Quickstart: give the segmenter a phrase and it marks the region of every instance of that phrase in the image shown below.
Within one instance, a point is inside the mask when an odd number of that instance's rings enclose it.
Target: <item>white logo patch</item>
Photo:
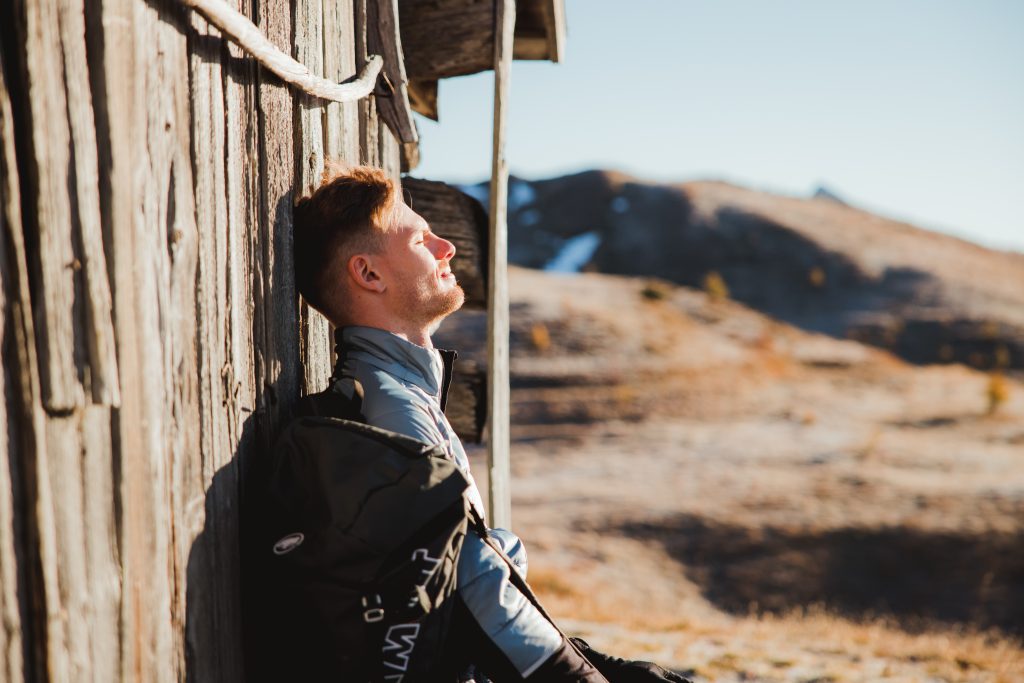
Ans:
[[[303,543],[304,539],[304,534],[300,533],[294,533],[285,536],[276,542],[273,547],[273,552],[277,555],[283,555],[289,553]]]

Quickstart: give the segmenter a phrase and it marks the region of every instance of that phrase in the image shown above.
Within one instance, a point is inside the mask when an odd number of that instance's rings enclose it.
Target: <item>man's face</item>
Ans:
[[[456,251],[452,243],[432,233],[427,222],[401,201],[396,208],[391,226],[385,235],[385,247],[378,264],[386,286],[387,305],[392,313],[407,322],[422,325],[433,325],[462,306],[465,296],[450,268],[450,262]]]

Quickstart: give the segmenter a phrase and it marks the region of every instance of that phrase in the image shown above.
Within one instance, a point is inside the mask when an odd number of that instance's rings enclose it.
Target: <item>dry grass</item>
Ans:
[[[637,609],[637,603],[618,592],[592,585],[576,576],[569,583],[566,572],[539,568],[531,569],[530,584],[566,629],[587,638],[595,648],[629,658],[653,660],[707,680],[822,681],[982,681],[994,683],[1012,683],[1024,680],[1024,644],[998,632],[936,626],[913,634],[887,619],[849,620],[820,608],[793,611],[783,615],[732,616],[719,614],[674,615],[666,610]]]

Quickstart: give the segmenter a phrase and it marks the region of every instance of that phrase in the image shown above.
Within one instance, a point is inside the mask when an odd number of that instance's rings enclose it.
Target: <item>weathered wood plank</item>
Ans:
[[[336,82],[344,81],[357,73],[354,15],[355,10],[353,0],[336,0],[325,5],[323,21],[325,39],[324,68],[325,77]],[[359,102],[335,103],[326,104],[325,153],[328,158],[351,164],[359,164]]]
[[[359,101],[359,141],[360,147],[359,164],[380,167],[381,159],[379,139],[380,125],[377,106],[377,99],[374,95]],[[354,0],[354,24],[357,60],[365,60],[369,53],[369,16],[368,3],[374,0]]]
[[[114,333],[111,319],[112,303],[102,236],[99,193],[97,139],[89,79],[85,35],[85,6],[83,0],[59,0],[60,35],[72,152],[74,186],[67,189],[72,193],[73,216],[76,222],[81,267],[83,276],[85,328],[82,332],[88,356],[89,371],[86,375],[93,402],[116,406],[120,401]]]
[[[278,425],[300,393],[301,381],[298,302],[292,266],[292,212],[296,165],[296,147],[293,133],[296,114],[290,92],[271,75],[260,71],[258,97],[259,120],[258,124],[260,197],[258,230],[253,232],[254,242],[253,281],[256,404],[262,446],[268,449],[276,436]],[[259,0],[257,10],[261,28],[272,42],[280,48],[291,47],[292,19],[289,9],[272,0]]]
[[[383,73],[386,77],[389,92],[382,92],[383,88],[378,86],[379,97],[377,103],[381,116],[397,139],[404,144],[418,144],[418,133],[412,115],[412,110],[409,102],[408,83],[404,62],[399,23],[398,0],[369,0],[367,4],[367,17],[368,21],[367,38],[369,51],[374,54],[380,54],[384,59]]]
[[[516,9],[514,0],[496,0],[494,59],[495,80],[492,167],[489,216],[490,222],[488,271],[488,400],[489,432],[488,438],[489,502],[490,523],[496,527],[511,528],[510,461],[509,302],[507,271],[507,216],[508,168],[505,156],[505,146],[513,36]]]
[[[411,80],[431,80],[475,73],[492,69],[494,65],[494,43],[495,9],[494,1],[464,0],[451,0],[444,2],[432,2],[421,0],[399,0],[400,27],[407,74]]]
[[[409,193],[412,208],[426,219],[435,233],[453,242],[456,248],[456,255],[451,264],[456,277],[466,294],[466,307],[483,309],[486,304],[486,281],[488,226],[487,214],[478,201],[453,187],[441,182],[405,177],[402,182],[403,189]]]
[[[381,118],[378,134],[380,161],[380,166],[396,185],[396,187],[400,187],[402,164],[402,146],[385,122]]]
[[[189,527],[177,515],[182,498],[172,498],[171,486],[188,454],[199,452],[195,346],[195,289],[197,241],[190,154],[188,67],[184,12],[179,6],[115,0],[103,5],[105,14],[108,111],[110,116],[111,137],[112,174],[128,176],[124,185],[112,181],[111,206],[116,206],[111,227],[115,278],[115,310],[123,402],[119,416],[121,528],[124,598],[122,604],[122,680],[176,681],[185,675],[183,634],[187,617],[177,596],[186,591],[185,572],[175,551],[174,537]]]
[[[25,217],[36,243],[29,245],[30,258],[34,257],[35,282],[34,313],[44,405],[51,411],[66,412],[84,403],[84,392],[78,372],[75,323],[81,312],[80,306],[76,308],[76,272],[82,266],[74,249],[73,228],[74,218],[68,180],[73,167],[71,157],[71,135],[67,119],[67,102],[63,70],[58,3],[53,0],[23,1],[18,3],[24,27],[24,58],[27,106],[32,128],[28,143],[31,155],[27,191],[32,200],[33,213]]]
[[[81,467],[83,504],[80,511],[82,532],[85,539],[85,555],[86,585],[84,598],[88,605],[86,621],[89,631],[87,639],[92,666],[92,679],[98,683],[117,680],[121,663],[119,641],[121,598],[121,572],[117,539],[116,505],[111,423],[111,409],[106,406],[93,405],[86,407],[82,413],[79,428],[82,446],[78,463],[70,463]]]
[[[412,81],[428,81],[491,70],[494,66],[494,36],[496,0],[398,0],[407,74]],[[513,59],[561,61],[565,29],[563,0],[526,0],[518,2],[512,50]]]
[[[222,41],[215,30],[193,16],[196,36],[191,54],[193,141],[191,152],[195,186],[198,257],[195,299],[197,314],[198,430],[200,450],[175,461],[172,473],[172,498],[176,528],[175,567],[187,587],[176,594],[178,612],[185,614],[186,674],[190,680],[241,680],[243,676],[241,641],[241,611],[238,587],[239,565],[236,454],[239,446],[241,405],[252,389],[249,374],[250,325],[244,323],[251,304],[246,280],[250,213],[247,197],[252,195],[245,151],[252,144],[249,120],[252,65],[238,48]]]
[[[297,100],[298,108],[295,146],[299,156],[295,190],[300,195],[309,195],[321,183],[324,167],[324,136],[323,125],[324,105],[319,101],[300,96]],[[331,372],[332,349],[328,321],[318,312],[303,301],[300,307],[300,320],[301,360],[304,373],[304,393],[312,393],[324,389]],[[317,75],[323,75],[324,36],[323,31],[323,4],[321,0],[296,0],[294,35],[296,58]]]
[[[0,341],[4,363],[0,378],[0,656],[3,662],[0,672],[0,679],[14,683],[25,681],[24,641],[33,635],[25,633],[22,615],[26,576],[24,539],[15,516],[16,501],[22,495],[18,464],[26,460],[22,451],[21,431],[30,427],[21,425],[23,412],[18,399],[17,377],[23,370],[16,329],[21,317],[16,308],[17,269],[13,266],[8,242],[12,232],[21,233],[20,186],[16,163],[14,122],[9,90],[5,76],[3,55],[0,53]]]
[[[438,121],[438,79],[424,79],[422,80],[411,80],[409,84],[409,93],[410,105],[414,111],[434,121]]]
[[[80,461],[83,449],[79,427],[80,410],[68,416],[51,416],[46,422],[46,437],[48,452],[45,458],[40,453],[37,461],[41,488],[48,485],[52,492],[51,497],[52,532],[58,550],[52,558],[55,563],[61,613],[57,618],[64,631],[63,651],[59,655],[67,658],[67,681],[95,681],[90,650],[89,603],[85,557],[86,532],[82,525],[83,497]]]

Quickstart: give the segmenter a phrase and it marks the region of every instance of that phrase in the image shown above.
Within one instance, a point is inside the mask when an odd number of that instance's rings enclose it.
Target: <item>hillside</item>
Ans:
[[[652,183],[615,172],[592,171],[539,181],[513,179],[510,191],[509,258],[514,263],[530,267],[656,277],[694,287],[724,287],[732,299],[804,329],[879,345],[915,363],[958,362],[981,368],[1005,367],[1024,368],[1024,254],[997,251],[878,216],[834,200],[826,192],[806,199],[773,195],[720,182]],[[483,187],[468,188],[479,195]]]
[[[739,303],[660,280],[595,274],[565,275],[512,268],[513,526],[528,542],[531,582],[567,627],[617,655],[658,660],[706,681],[1015,681],[1024,679],[1024,653],[1018,640],[1024,612],[1024,384],[959,365],[910,365],[887,352],[779,322]],[[445,323],[434,340],[478,361],[483,359],[484,315],[466,310]],[[474,470],[483,481],[486,470],[477,449]]]

